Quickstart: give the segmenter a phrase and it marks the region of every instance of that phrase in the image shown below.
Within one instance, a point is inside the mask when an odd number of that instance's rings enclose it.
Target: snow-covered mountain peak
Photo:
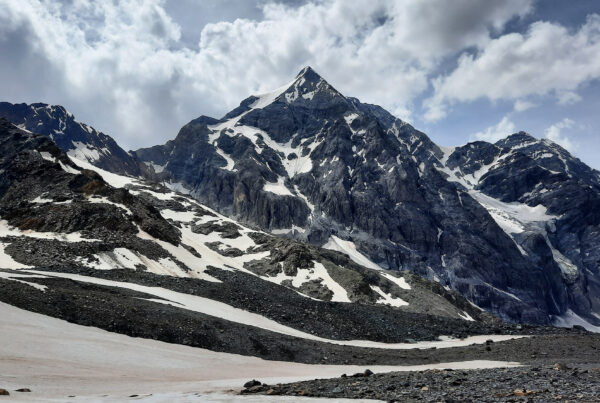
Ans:
[[[304,100],[312,100],[317,93],[325,94],[331,96],[339,96],[345,98],[339,92],[317,73],[309,66],[301,71],[297,76],[293,86],[285,92],[286,101],[291,102],[301,98]]]
[[[64,107],[60,105],[51,105],[44,103],[35,103],[30,106],[37,114],[41,113],[45,113],[51,116],[58,118],[63,118],[74,119],[74,115],[70,112]]]
[[[282,86],[272,91],[255,96],[250,108],[255,109],[262,109],[274,103],[290,104],[294,104],[298,103],[305,106],[315,99],[315,95],[319,94],[318,98],[326,99],[333,97],[338,97],[345,98],[339,92],[309,66],[307,66],[297,75],[293,81]]]
[[[505,138],[498,141],[495,144],[500,147],[505,148],[513,148],[521,146],[525,146],[539,141],[537,139],[528,133],[523,131],[519,131],[518,133],[511,134]]]
[[[297,79],[301,77],[309,78],[314,77],[321,78],[321,76],[310,66],[305,66],[296,76]]]
[[[237,124],[244,116],[255,110],[260,110],[274,108],[286,107],[290,105],[297,105],[302,107],[317,108],[321,107],[329,103],[332,98],[337,98],[347,104],[346,98],[341,94],[317,73],[311,67],[306,67],[291,81],[277,88],[267,92],[252,95],[242,101],[239,106],[228,113],[220,120],[223,127]],[[320,95],[315,98],[318,93]]]

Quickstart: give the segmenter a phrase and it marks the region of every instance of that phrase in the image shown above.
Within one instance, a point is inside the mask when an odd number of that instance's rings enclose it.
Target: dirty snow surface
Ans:
[[[248,397],[235,395],[248,379],[259,379],[270,384],[339,376],[343,373],[364,372],[364,366],[324,365],[313,365],[263,360],[258,358],[209,351],[202,349],[119,335],[94,328],[81,326],[16,308],[0,302],[0,384],[7,389],[29,388],[33,392],[18,396],[21,400],[36,401],[65,401],[68,396],[75,396],[72,401],[125,401],[134,400],[130,396],[136,393],[135,401],[165,402],[170,401],[322,401],[316,399],[288,400],[277,397]],[[375,372],[409,371],[439,368],[492,368],[517,366],[517,363],[486,361],[463,362],[415,366],[374,366],[369,368]]]

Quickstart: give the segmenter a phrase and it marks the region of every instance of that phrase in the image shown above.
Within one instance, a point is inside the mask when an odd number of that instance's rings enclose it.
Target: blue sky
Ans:
[[[560,1],[556,0],[400,0],[284,0],[125,0],[117,2],[98,2],[87,0],[0,0],[0,74],[4,81],[0,99],[12,102],[44,102],[63,105],[80,119],[108,133],[127,148],[150,146],[173,138],[184,123],[202,114],[220,117],[248,95],[267,91],[290,81],[299,70],[309,64],[343,93],[381,106],[425,132],[440,145],[457,145],[478,139],[492,141],[520,130],[559,142],[591,166],[600,169],[600,2],[589,0]]]

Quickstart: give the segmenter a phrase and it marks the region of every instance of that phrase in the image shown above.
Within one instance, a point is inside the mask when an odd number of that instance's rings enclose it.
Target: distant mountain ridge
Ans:
[[[74,157],[87,161],[99,167],[113,172],[135,176],[150,175],[146,167],[125,151],[109,136],[84,123],[78,122],[73,115],[62,106],[50,105],[42,103],[29,104],[13,104],[6,102],[0,102],[0,117],[4,117],[22,129],[47,136],[63,150]]]
[[[202,116],[186,124],[174,139],[164,144],[131,152],[130,156],[153,172],[142,174],[188,193],[201,202],[236,220],[278,234],[346,253],[368,266],[413,271],[461,293],[475,304],[507,320],[519,322],[600,325],[600,279],[599,174],[550,141],[537,139],[521,131],[494,144],[477,142],[454,148],[439,147],[421,132],[381,108],[341,94],[308,66],[290,83],[270,93],[250,97],[220,119]]]

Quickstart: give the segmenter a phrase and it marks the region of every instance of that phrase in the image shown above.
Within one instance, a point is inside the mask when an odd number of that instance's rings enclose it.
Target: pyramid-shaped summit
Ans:
[[[317,79],[315,80],[324,79],[310,66],[306,66],[296,75],[296,79],[297,79],[302,77],[308,80],[312,80]]]
[[[304,103],[311,101],[317,96],[317,99],[329,100],[333,97],[337,97],[346,98],[340,93],[312,68],[308,66],[300,71],[293,82],[279,89],[279,93],[274,98],[271,93],[272,100],[279,100],[289,104],[297,102]]]
[[[225,115],[222,119],[225,120],[237,117],[244,113],[248,113],[251,110],[272,109],[275,104],[277,108],[298,102],[302,103],[307,107],[306,100],[311,101],[318,92],[322,95],[336,96],[344,99],[346,98],[334,88],[322,77],[314,70],[309,66],[305,66],[295,77],[293,81],[287,83],[276,89],[260,94],[252,95],[242,101],[239,106]]]

